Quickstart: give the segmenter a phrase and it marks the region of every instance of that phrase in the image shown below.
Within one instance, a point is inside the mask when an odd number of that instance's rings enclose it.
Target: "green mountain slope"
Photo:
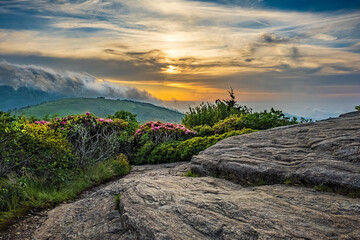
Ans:
[[[137,115],[137,120],[142,123],[149,121],[157,121],[179,123],[183,116],[183,114],[175,111],[148,103],[137,102],[128,100],[114,100],[94,98],[73,98],[69,99],[63,99],[45,103],[38,105],[16,110],[11,113],[18,115],[22,113],[26,115],[27,117],[34,116],[41,118],[48,114],[52,115],[57,113],[60,118],[68,115],[83,114],[86,112],[90,112],[99,117],[105,117],[120,110],[125,110]]]

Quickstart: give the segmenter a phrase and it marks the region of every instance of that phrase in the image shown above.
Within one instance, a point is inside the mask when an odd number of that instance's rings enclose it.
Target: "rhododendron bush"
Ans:
[[[180,124],[164,123],[158,122],[160,121],[154,122],[152,121],[140,126],[140,128],[136,131],[135,136],[135,137],[140,137],[146,134],[147,134],[149,140],[157,144],[171,140],[177,140],[183,138],[185,139],[193,136],[196,135],[196,132],[190,130],[184,126]]]
[[[49,126],[54,129],[65,132],[74,152],[76,153],[79,158],[78,164],[81,165],[86,164],[89,162],[98,162],[112,157],[119,153],[119,143],[118,139],[122,133],[127,128],[128,123],[120,119],[110,119],[98,118],[88,112],[83,115],[69,116],[62,118],[58,118],[49,123]]]
[[[51,175],[52,179],[66,179],[67,169],[83,167],[91,163],[97,162],[112,158],[121,152],[119,138],[126,129],[128,123],[122,119],[99,118],[90,113],[82,115],[69,116],[62,118],[57,118],[50,121],[36,121],[30,122],[24,117],[17,118],[7,113],[0,112],[0,177],[10,173],[11,171],[21,174],[28,172],[41,176]]]

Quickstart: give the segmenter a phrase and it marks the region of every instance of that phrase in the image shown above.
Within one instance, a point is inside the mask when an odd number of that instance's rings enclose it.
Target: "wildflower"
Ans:
[[[88,112],[84,113],[88,116],[90,116],[90,112]]]
[[[104,119],[103,118],[99,118],[98,121],[103,122],[104,122]]]

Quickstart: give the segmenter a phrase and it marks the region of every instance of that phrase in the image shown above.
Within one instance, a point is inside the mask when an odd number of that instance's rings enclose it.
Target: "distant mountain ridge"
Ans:
[[[129,100],[113,100],[102,98],[67,98],[44,103],[37,105],[15,110],[11,112],[16,115],[25,114],[27,117],[34,116],[42,119],[45,115],[52,115],[57,114],[60,118],[68,115],[83,114],[86,112],[90,112],[99,117],[105,117],[114,114],[116,111],[125,110],[137,115],[137,120],[142,123],[149,121],[156,121],[180,123],[184,115],[179,112],[155,105],[150,103],[140,102]]]
[[[2,85],[0,88],[0,111],[7,111],[24,107],[39,104],[43,102],[56,100],[64,98],[66,97],[59,94],[48,93],[40,90],[23,87],[19,87],[17,90],[9,86]]]

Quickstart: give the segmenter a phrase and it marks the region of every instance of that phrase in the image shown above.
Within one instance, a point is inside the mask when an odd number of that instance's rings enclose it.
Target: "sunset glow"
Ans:
[[[124,96],[156,103],[161,105],[163,101],[184,101],[197,103],[226,97],[227,89],[234,88],[239,100],[250,105],[262,102],[265,109],[269,104],[284,107],[286,111],[309,116],[318,109],[335,115],[360,103],[360,37],[358,33],[360,18],[359,1],[351,1],[341,4],[337,1],[302,1],[300,5],[292,1],[220,1],[203,0],[199,1],[183,0],[167,1],[163,0],[145,1],[141,0],[77,1],[40,1],[14,0],[1,3],[0,38],[0,58],[4,60],[0,84],[16,85],[6,77],[11,68],[11,76],[19,76],[17,68],[26,69],[30,66],[36,69],[44,69],[52,73],[97,79],[105,79],[103,89],[111,88],[106,83],[116,84],[120,95],[133,89],[137,94]],[[38,82],[34,86],[46,90],[41,80],[30,74]]]

